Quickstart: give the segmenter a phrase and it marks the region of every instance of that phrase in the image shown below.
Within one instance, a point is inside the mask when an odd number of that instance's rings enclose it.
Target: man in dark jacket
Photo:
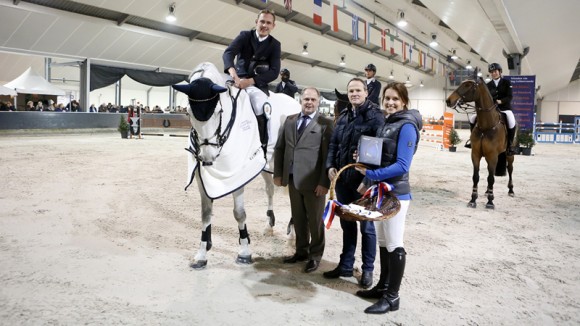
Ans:
[[[275,92],[278,93],[282,93],[287,95],[293,98],[298,89],[294,81],[290,79],[290,73],[288,69],[285,68],[281,70],[280,74],[281,78],[281,82],[277,85]]]
[[[375,136],[377,131],[383,124],[384,119],[378,105],[368,100],[367,84],[361,78],[354,78],[347,84],[347,94],[350,103],[347,109],[343,110],[338,118],[330,141],[326,163],[329,179],[334,179],[339,169],[350,163],[354,163],[353,154],[357,149],[360,135]],[[343,245],[339,264],[334,270],[323,273],[324,278],[334,278],[352,276],[353,272],[357,242],[357,222],[346,221],[341,218],[340,222],[343,233]],[[363,272],[359,283],[364,289],[372,286],[372,277],[376,252],[376,235],[373,222],[360,221],[362,250]],[[341,173],[340,178],[336,181],[335,190],[338,201],[344,204],[349,204],[360,198],[361,194],[357,192],[357,188],[361,183],[363,176],[354,169],[347,169]]]
[[[268,133],[267,122],[271,108],[267,102],[268,96],[268,84],[276,79],[280,71],[281,61],[281,43],[270,35],[275,26],[275,13],[267,9],[260,11],[256,20],[256,28],[249,31],[242,31],[225,50],[222,58],[224,63],[224,72],[232,77],[236,87],[246,90],[257,118],[261,142],[265,153],[268,142]]]
[[[366,65],[365,69],[365,74],[367,79],[366,81],[368,92],[368,99],[374,103],[380,106],[379,99],[381,88],[381,83],[375,79],[376,71],[376,67],[373,63]]]

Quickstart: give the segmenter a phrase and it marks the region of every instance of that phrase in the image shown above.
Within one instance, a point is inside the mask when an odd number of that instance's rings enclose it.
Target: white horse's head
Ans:
[[[188,114],[193,128],[192,133],[193,141],[196,153],[196,159],[206,164],[211,164],[218,156],[225,141],[222,136],[225,127],[222,123],[224,119],[223,115],[225,110],[228,117],[231,113],[231,108],[232,104],[226,92],[225,81],[223,76],[212,63],[205,62],[198,65],[193,71],[190,76],[190,83],[181,85],[173,85],[174,90],[175,89],[188,95],[189,103]]]

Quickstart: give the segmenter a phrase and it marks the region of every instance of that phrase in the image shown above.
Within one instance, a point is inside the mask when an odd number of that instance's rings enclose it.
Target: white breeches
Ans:
[[[246,88],[245,89],[249,96],[255,115],[262,115],[264,112],[264,104],[268,101],[268,97],[263,91],[258,88],[254,86],[250,86]]]
[[[505,114],[507,119],[508,127],[510,129],[514,128],[516,124],[515,117],[512,111],[510,110],[506,110],[504,111],[500,111]],[[474,114],[468,116],[469,121],[471,124],[475,124],[476,119],[476,115]]]
[[[387,247],[388,252],[392,252],[399,247],[404,247],[403,241],[404,235],[406,215],[410,204],[410,200],[400,200],[401,207],[399,212],[393,217],[389,219],[381,221],[374,221],[379,247]]]

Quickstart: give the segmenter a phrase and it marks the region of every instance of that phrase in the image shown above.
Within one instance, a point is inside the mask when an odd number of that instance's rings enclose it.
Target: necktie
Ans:
[[[300,138],[306,127],[309,119],[310,119],[310,116],[306,115],[303,115],[302,118],[302,120],[297,130],[297,138]]]

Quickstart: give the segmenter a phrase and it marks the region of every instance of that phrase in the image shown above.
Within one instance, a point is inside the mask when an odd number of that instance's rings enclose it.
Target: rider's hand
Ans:
[[[335,168],[330,168],[328,171],[328,176],[330,180],[333,180],[337,174],[337,169]]]

